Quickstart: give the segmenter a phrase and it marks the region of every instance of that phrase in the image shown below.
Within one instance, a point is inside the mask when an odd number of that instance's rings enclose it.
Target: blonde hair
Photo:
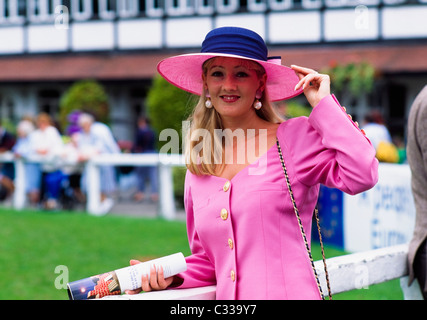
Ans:
[[[193,174],[200,175],[212,175],[219,174],[225,167],[224,152],[225,142],[223,142],[223,136],[218,134],[218,129],[224,129],[221,121],[221,117],[214,108],[205,108],[206,97],[205,92],[203,92],[191,115],[188,119],[190,122],[190,130],[187,132],[185,154],[187,167]],[[267,90],[265,90],[261,99],[262,105],[262,109],[256,110],[256,114],[262,119],[272,123],[279,123],[283,121],[275,112],[269,100]],[[264,68],[254,61],[241,59],[243,64],[255,70],[260,79],[265,73]],[[211,58],[204,63],[203,68],[203,73],[205,77],[208,69],[214,58]]]

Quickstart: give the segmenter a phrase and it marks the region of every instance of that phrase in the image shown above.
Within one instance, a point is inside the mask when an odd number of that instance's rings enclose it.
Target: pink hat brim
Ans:
[[[272,62],[263,61],[230,54],[212,53],[196,53],[194,54],[187,54],[170,57],[160,61],[157,67],[158,72],[169,82],[177,87],[196,95],[201,95],[203,91],[202,68],[204,62],[209,59],[215,57],[228,57],[244,59],[255,61],[264,67],[267,75],[267,90],[271,101],[278,101],[292,98],[302,93],[302,89],[295,91],[294,89],[299,80],[294,70],[288,67]]]

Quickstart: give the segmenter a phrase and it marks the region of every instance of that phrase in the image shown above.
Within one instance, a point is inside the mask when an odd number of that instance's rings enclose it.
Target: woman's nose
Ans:
[[[236,79],[232,76],[234,75],[227,75],[224,79],[223,88],[226,90],[233,91],[237,89],[237,84]]]

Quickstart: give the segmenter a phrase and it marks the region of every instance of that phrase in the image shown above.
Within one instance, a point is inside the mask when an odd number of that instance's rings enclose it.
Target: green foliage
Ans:
[[[338,64],[334,64],[330,67],[323,69],[322,72],[323,73],[329,74],[334,92],[341,92],[347,88],[349,93],[350,93],[354,96],[357,96],[363,93],[368,93],[372,91],[373,87],[375,74],[375,70],[373,66],[366,62],[359,63],[351,63],[343,65]]]
[[[17,134],[16,129],[16,124],[14,124],[14,122],[8,118],[1,118],[0,122],[0,126],[10,133],[14,135],[16,135]]]
[[[178,132],[180,140],[178,141],[182,141],[182,121],[186,120],[191,113],[196,101],[192,95],[172,85],[159,75],[153,79],[153,83],[147,95],[147,105],[148,117],[150,118],[152,127],[156,132],[159,135],[162,130],[167,129],[172,129]],[[159,141],[159,148],[160,148],[169,141]]]
[[[61,98],[60,105],[59,122],[62,129],[64,130],[68,124],[68,115],[74,111],[78,111],[89,112],[95,116],[97,120],[106,123],[109,121],[109,108],[108,97],[103,87],[97,82],[93,80],[83,80],[74,83],[64,94]]]
[[[286,103],[286,109],[285,114],[286,118],[293,118],[303,116],[309,116],[311,112],[312,108],[308,106],[299,103],[295,101],[291,101]]]

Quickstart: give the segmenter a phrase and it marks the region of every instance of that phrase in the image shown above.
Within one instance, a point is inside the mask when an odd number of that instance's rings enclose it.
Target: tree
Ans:
[[[158,136],[163,129],[171,129],[178,132],[180,143],[182,140],[182,121],[185,121],[190,115],[196,103],[197,97],[174,86],[160,76],[156,76],[153,80],[152,86],[148,92],[147,97],[147,112],[153,128],[156,132]],[[158,141],[160,149],[168,141]],[[182,151],[182,144],[180,147],[180,151]]]
[[[108,97],[103,87],[99,83],[94,80],[82,80],[74,83],[64,94],[61,98],[60,103],[59,123],[62,130],[65,130],[69,124],[69,115],[76,111],[89,112],[99,121],[105,123],[109,123],[109,108]]]
[[[330,66],[321,71],[330,75],[333,88],[335,92],[342,92],[347,88],[348,92],[355,97],[363,93],[368,93],[372,91],[375,77],[375,70],[373,66],[366,62],[344,64],[344,65],[331,62]]]

